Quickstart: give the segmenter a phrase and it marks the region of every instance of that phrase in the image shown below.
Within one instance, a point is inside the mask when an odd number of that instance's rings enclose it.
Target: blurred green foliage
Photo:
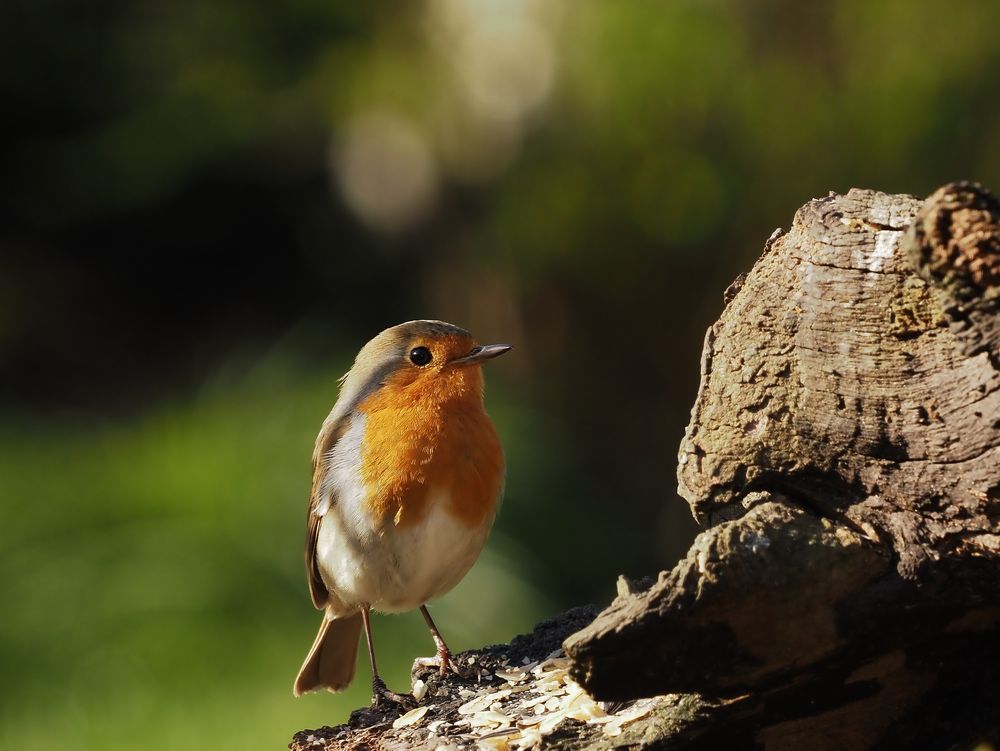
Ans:
[[[674,493],[674,455],[697,386],[699,346],[728,282],[755,259],[765,238],[807,199],[856,186],[923,195],[959,177],[1000,188],[1000,6],[993,0],[879,2],[520,0],[431,0],[413,4],[381,3],[111,0],[90,3],[14,0],[0,10],[0,91],[5,107],[0,153],[0,593],[5,606],[0,625],[0,743],[6,748],[133,749],[282,747],[293,730],[337,722],[367,698],[367,667],[348,694],[292,700],[289,685],[319,622],[307,597],[301,554],[312,439],[336,396],[336,380],[361,344],[384,327],[414,317],[440,317],[468,327],[484,341],[512,341],[516,351],[488,368],[488,402],[509,453],[508,496],[488,551],[464,583],[436,606],[440,625],[458,649],[504,640],[566,604],[609,598],[616,573],[651,574],[683,553],[695,529]],[[404,686],[409,661],[431,647],[418,616],[378,619],[381,665],[394,686]]]

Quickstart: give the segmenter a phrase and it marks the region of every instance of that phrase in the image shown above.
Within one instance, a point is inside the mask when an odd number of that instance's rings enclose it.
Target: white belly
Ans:
[[[444,512],[449,498],[431,490],[428,499],[428,511],[421,521],[402,529],[390,524],[377,531],[364,505],[366,495],[356,473],[364,420],[356,419],[338,443],[330,471],[330,490],[336,488],[335,501],[327,505],[318,533],[316,556],[321,574],[331,594],[331,608],[335,613],[353,611],[366,604],[381,612],[398,612],[411,610],[453,588],[473,565],[484,545],[493,521],[491,516],[477,529],[470,529]]]
[[[320,528],[316,554],[321,573],[329,589],[350,612],[365,603],[382,612],[398,612],[411,610],[449,591],[463,578],[478,557],[488,535],[489,525],[471,531],[445,513],[440,502],[435,503],[421,522],[402,530],[390,525],[380,534],[370,530],[358,536],[358,529],[350,529],[336,504],[325,517]]]

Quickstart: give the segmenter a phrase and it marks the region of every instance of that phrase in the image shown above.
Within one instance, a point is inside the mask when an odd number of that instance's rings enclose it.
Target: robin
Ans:
[[[313,479],[309,505],[305,560],[312,603],[325,613],[318,633],[294,683],[295,696],[323,688],[335,692],[345,689],[354,678],[361,628],[365,630],[372,673],[373,703],[389,700],[407,704],[411,697],[391,692],[378,674],[370,622],[370,610],[391,613],[420,609],[436,645],[436,657],[418,659],[419,664],[460,672],[425,606],[429,600],[447,593],[461,580],[479,556],[491,528],[503,490],[504,457],[495,428],[484,408],[482,363],[512,349],[508,344],[479,345],[466,330],[441,321],[417,320],[386,329],[361,348],[350,371],[343,377],[338,399],[318,434],[312,458]]]

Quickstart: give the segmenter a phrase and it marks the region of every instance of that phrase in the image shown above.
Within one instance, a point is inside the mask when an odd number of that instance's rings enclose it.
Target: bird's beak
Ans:
[[[462,366],[479,363],[499,356],[507,352],[512,349],[512,345],[502,344],[492,344],[475,347],[468,355],[450,361],[450,364]]]

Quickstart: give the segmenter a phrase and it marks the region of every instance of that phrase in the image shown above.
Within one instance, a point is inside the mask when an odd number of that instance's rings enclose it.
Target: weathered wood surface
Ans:
[[[789,233],[775,233],[753,270],[727,291],[728,306],[705,338],[701,385],[679,456],[679,491],[709,530],[699,536],[685,560],[645,593],[621,599],[567,644],[578,678],[599,699],[682,691],[717,697],[751,695],[741,721],[726,723],[730,737],[768,747],[943,748],[997,731],[1000,720],[1000,391],[997,302],[1000,297],[1000,206],[980,187],[960,183],[943,188],[926,201],[860,190],[812,201],[799,211]]]
[[[970,749],[983,740],[1000,746],[1000,315],[1000,205],[979,186],[953,183],[926,200],[857,190],[812,201],[799,211],[788,233],[775,232],[754,268],[727,291],[725,311],[706,336],[699,393],[679,452],[679,490],[706,529],[677,566],[644,588],[621,585],[618,599],[592,622],[565,640],[572,676],[609,710],[621,714],[639,697],[660,697],[619,736],[601,732],[600,725],[566,720],[539,741],[539,748],[571,748]],[[360,713],[349,728],[327,729],[294,749],[367,748],[506,747],[503,735],[484,739],[471,732],[431,735],[421,726],[392,731],[388,720]],[[437,719],[458,720],[456,701],[497,690],[494,677],[477,686],[450,684],[424,700]],[[495,667],[497,655],[527,640],[473,655],[478,664]]]
[[[680,454],[679,489],[703,523],[727,516],[750,488],[780,491],[822,512],[835,512],[887,538],[903,572],[915,575],[921,566],[950,567],[975,589],[985,584],[967,564],[978,555],[995,558],[1000,551],[995,502],[1000,492],[1000,377],[996,305],[1000,290],[1000,231],[996,201],[968,186],[939,190],[924,207],[914,198],[859,191],[810,202],[798,213],[792,231],[773,242],[707,336],[703,365],[703,382]]]

